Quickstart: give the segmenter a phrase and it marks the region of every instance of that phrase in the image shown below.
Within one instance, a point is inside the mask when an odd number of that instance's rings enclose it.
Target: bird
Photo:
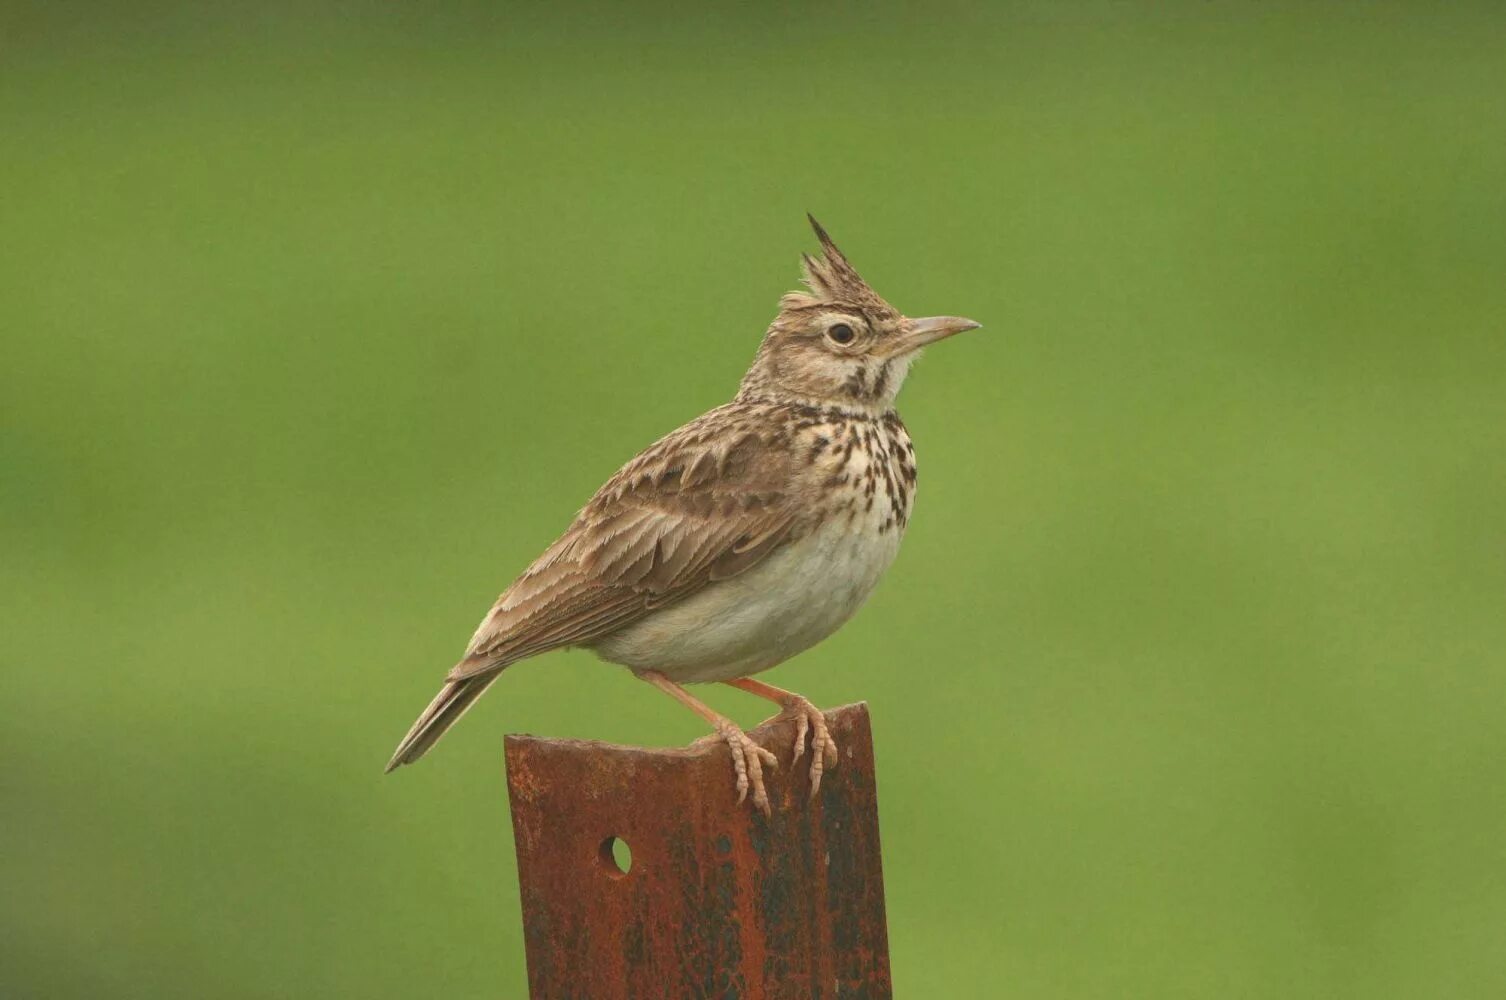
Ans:
[[[785,294],[734,397],[651,444],[606,481],[561,535],[496,599],[438,693],[403,738],[385,769],[389,772],[422,757],[511,664],[555,649],[583,646],[661,690],[699,715],[730,750],[738,805],[748,799],[766,817],[772,814],[763,771],[779,766],[776,756],[685,688],[686,684],[719,682],[772,702],[796,725],[793,758],[797,764],[810,740],[809,795],[813,800],[840,755],[821,711],[804,697],[752,677],[831,636],[859,610],[895,557],[912,513],[917,477],[914,447],[894,401],[922,348],[981,325],[960,316],[906,317],[871,289],[815,217],[807,216],[821,251],[801,254],[804,290]]]

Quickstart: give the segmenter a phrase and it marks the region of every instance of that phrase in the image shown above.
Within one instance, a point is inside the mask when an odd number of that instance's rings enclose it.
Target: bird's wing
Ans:
[[[712,583],[740,574],[803,532],[794,495],[802,467],[788,434],[765,416],[734,405],[714,410],[649,447],[608,481],[578,516],[567,532],[503,593],[476,632],[464,658],[448,674],[450,682],[475,676],[551,649],[588,644]]]

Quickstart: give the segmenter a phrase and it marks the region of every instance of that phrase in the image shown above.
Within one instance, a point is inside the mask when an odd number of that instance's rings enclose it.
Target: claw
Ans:
[[[795,717],[797,729],[795,740],[793,759],[798,761],[805,751],[805,742],[809,727],[809,721],[806,713],[797,709],[797,713]]]
[[[827,727],[823,714],[808,700],[799,696],[794,696],[784,703],[783,717],[795,720],[796,730],[793,759],[798,761],[806,750],[806,740],[809,735],[812,759],[809,773],[811,781],[810,796],[813,800],[818,793],[824,771],[834,769],[839,759],[837,746]]]
[[[718,735],[728,746],[731,752],[736,779],[737,801],[740,806],[746,800],[751,789],[753,804],[765,817],[770,817],[772,811],[763,780],[763,768],[777,769],[778,763],[774,754],[756,743],[744,732],[729,720],[724,720],[716,726]]]

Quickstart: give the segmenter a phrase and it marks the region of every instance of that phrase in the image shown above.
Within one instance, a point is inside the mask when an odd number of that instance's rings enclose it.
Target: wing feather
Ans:
[[[502,595],[475,634],[465,656],[447,675],[452,682],[494,671],[520,659],[563,646],[589,644],[712,583],[744,572],[796,537],[805,527],[794,498],[804,464],[763,414],[732,405],[711,412],[649,447],[605,484],[562,537]]]

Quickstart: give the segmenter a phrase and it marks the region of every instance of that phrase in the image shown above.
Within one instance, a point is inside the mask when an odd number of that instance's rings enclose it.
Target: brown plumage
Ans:
[[[560,537],[499,597],[440,691],[397,748],[387,770],[420,758],[509,664],[553,649],[585,645],[661,687],[708,719],[732,748],[740,792],[752,787],[756,805],[768,811],[760,771],[774,759],[674,681],[721,680],[777,702],[801,720],[800,756],[807,724],[813,731],[812,792],[836,754],[819,712],[800,697],[745,678],[830,633],[856,609],[888,562],[909,517],[915,478],[913,448],[891,404],[919,347],[977,324],[949,317],[913,321],[902,316],[867,286],[813,218],[824,255],[803,258],[808,293],[788,293],[733,401],[697,418],[648,447],[606,482]],[[819,595],[813,600],[804,595],[821,575]]]

